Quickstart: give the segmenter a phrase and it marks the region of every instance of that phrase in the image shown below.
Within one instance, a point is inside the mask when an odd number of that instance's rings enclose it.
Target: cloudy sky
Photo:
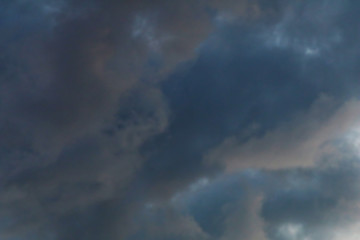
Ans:
[[[0,0],[0,240],[279,240],[356,240],[360,234],[360,2],[352,0],[105,0]]]

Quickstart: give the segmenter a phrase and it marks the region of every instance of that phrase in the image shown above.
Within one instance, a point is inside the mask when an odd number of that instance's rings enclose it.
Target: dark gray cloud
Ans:
[[[268,222],[267,230],[270,239],[297,239],[303,237],[307,237],[311,239],[324,239],[322,238],[336,239],[347,238],[352,239],[355,233],[350,231],[347,233],[343,232],[343,236],[338,236],[337,231],[350,228],[358,222],[357,214],[359,210],[357,204],[359,200],[358,187],[354,182],[358,179],[358,163],[349,163],[341,163],[342,166],[338,166],[316,173],[313,171],[304,171],[304,173],[294,173],[297,175],[306,175],[298,180],[303,183],[288,189],[284,187],[269,195],[264,203],[262,210],[262,214],[266,222]],[[312,187],[305,187],[306,184]]]
[[[326,239],[355,239],[358,232],[358,215],[359,187],[357,183],[359,176],[359,164],[358,157],[317,165],[311,168],[295,168],[278,171],[266,171],[250,170],[228,175],[223,175],[212,180],[203,178],[185,190],[176,194],[169,202],[149,202],[143,207],[141,218],[148,223],[144,223],[140,226],[147,226],[130,240],[139,235],[143,239],[154,239],[151,230],[157,229],[158,239],[162,239],[167,234],[165,229],[161,231],[161,226],[168,226],[172,219],[186,219],[186,221],[197,234],[199,239]],[[183,222],[174,221],[172,226],[177,226],[176,230],[172,230],[172,238],[163,239],[181,239]],[[169,210],[178,217],[169,218],[162,215]],[[195,239],[188,235],[186,239]]]
[[[0,2],[0,238],[8,240],[25,239],[185,239],[223,240],[244,239],[341,239],[340,233],[348,231],[348,239],[356,235],[358,195],[357,177],[359,148],[358,101],[359,52],[358,12],[359,4],[349,1],[232,1],[167,1],[61,0],[32,2],[16,0]]]
[[[161,148],[147,163],[149,167],[145,174],[162,184],[173,178],[176,185],[177,174],[190,176],[195,171],[195,176],[204,171],[209,172],[202,164],[202,157],[208,150],[220,144],[230,135],[240,145],[252,135],[259,136],[287,121],[291,121],[300,117],[304,121],[299,112],[308,112],[311,107],[322,101],[323,94],[336,99],[325,103],[312,111],[313,116],[309,117],[311,123],[316,118],[320,125],[346,100],[356,95],[358,73],[353,53],[345,55],[343,60],[335,57],[339,52],[343,53],[343,41],[333,43],[315,29],[322,29],[322,22],[311,21],[308,17],[285,11],[276,22],[265,23],[259,20],[256,25],[241,21],[220,20],[218,30],[203,43],[199,50],[199,57],[193,62],[173,74],[163,85],[164,94],[168,98],[173,118],[167,132],[148,148],[163,144]],[[312,42],[317,42],[322,46],[327,46],[325,50],[313,49]],[[339,21],[337,15],[326,16],[335,22]],[[299,11],[299,6],[290,5],[286,7]],[[345,14],[345,9],[336,10],[334,5],[329,8]],[[355,122],[357,109],[353,109]],[[308,28],[309,24],[313,25],[314,31]],[[304,26],[297,26],[298,22],[303,22]],[[310,131],[311,127],[308,125],[303,127]],[[349,63],[345,71],[344,62]],[[284,130],[284,135],[288,135],[288,130]],[[292,27],[280,27],[287,24]],[[221,157],[217,162],[223,162]],[[291,125],[290,129],[297,127]],[[283,160],[279,160],[281,166]]]

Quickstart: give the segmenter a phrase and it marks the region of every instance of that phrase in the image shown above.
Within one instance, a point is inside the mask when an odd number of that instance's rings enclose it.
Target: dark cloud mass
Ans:
[[[79,240],[196,240],[356,240],[360,234],[360,102],[359,97],[360,57],[360,4],[350,0],[306,0],[302,1],[264,0],[181,0],[177,1],[53,0],[28,1],[20,0],[2,0],[0,4],[0,240]]]

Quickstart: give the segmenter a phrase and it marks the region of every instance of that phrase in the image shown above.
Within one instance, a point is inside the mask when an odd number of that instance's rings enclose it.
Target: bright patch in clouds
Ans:
[[[279,227],[278,231],[278,235],[282,237],[283,239],[292,240],[309,240],[311,239],[303,238],[299,239],[303,231],[303,226],[300,224],[296,224],[288,223]]]

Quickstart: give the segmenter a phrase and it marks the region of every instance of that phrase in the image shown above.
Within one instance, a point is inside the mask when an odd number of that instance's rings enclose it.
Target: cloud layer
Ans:
[[[311,1],[219,0],[173,1],[56,0],[34,2],[15,0],[0,2],[0,170],[0,238],[7,240],[31,239],[60,240],[82,239],[171,240],[183,239],[224,240],[242,239],[253,240],[281,240],[354,239],[359,232],[359,159],[360,155],[359,50],[359,4],[352,1]]]

